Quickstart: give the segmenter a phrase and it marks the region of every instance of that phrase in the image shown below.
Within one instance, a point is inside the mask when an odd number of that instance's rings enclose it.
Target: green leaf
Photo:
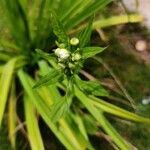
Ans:
[[[65,28],[68,30],[74,27],[90,16],[92,15],[99,10],[103,8],[112,1],[110,0],[96,0],[92,2],[93,3],[82,8],[80,12],[77,14],[73,16],[68,20],[66,18],[65,23]],[[86,3],[87,1],[84,2]],[[85,5],[87,4],[83,4]]]
[[[68,105],[67,101],[64,99],[60,99],[58,102],[54,103],[51,109],[51,113],[50,117],[51,119],[54,123],[60,120],[60,118],[61,118],[65,115],[69,108]]]
[[[80,32],[78,36],[80,43],[79,47],[81,48],[86,46],[90,40],[91,35],[92,31],[92,27],[93,19],[95,17],[92,17],[89,22],[89,23],[86,28],[82,31]]]
[[[40,87],[41,86],[50,84],[54,84],[59,81],[63,78],[63,74],[60,69],[51,69],[51,70],[48,74],[44,76],[38,81],[36,83],[33,87],[34,88]]]
[[[101,52],[105,50],[107,48],[105,47],[106,48],[98,47],[86,47],[81,49],[80,50],[81,54],[83,59],[88,59],[86,58],[92,57]]]
[[[16,47],[18,46],[14,43],[4,38],[1,38],[0,41],[0,46],[1,46],[6,49],[6,48],[14,52],[15,51],[19,51],[19,47]]]
[[[124,119],[131,120],[137,122],[145,123],[146,124],[150,124],[150,118],[143,117],[136,114],[123,109],[107,102],[105,102],[105,101],[95,97],[91,97],[91,101],[93,105],[102,110],[108,113],[119,117]]]
[[[1,124],[4,112],[7,99],[9,92],[9,90],[11,83],[13,75],[13,73],[15,66],[16,58],[11,60],[4,66],[1,76],[0,81],[0,127],[1,125]]]
[[[57,121],[66,114],[69,110],[70,104],[71,106],[72,99],[74,95],[73,79],[73,77],[70,79],[69,80],[67,85],[66,94],[63,98],[64,99],[62,99],[57,102],[52,106],[51,117],[52,121],[55,122]]]
[[[7,54],[3,53],[0,53],[0,61],[8,61],[12,58]]]
[[[56,14],[53,12],[51,12],[51,22],[54,34],[58,37],[59,42],[62,43],[66,44],[67,47],[69,40],[69,39],[65,31],[63,26],[59,20],[57,18]]]
[[[86,115],[83,116],[83,120],[85,128],[87,132],[88,133],[92,135],[95,135],[98,130],[98,127],[96,125],[96,120],[91,116],[86,114]]]
[[[86,0],[86,4],[85,1],[77,0],[74,1],[70,1],[72,2],[68,5],[68,8],[65,9],[62,15],[61,13],[60,16],[61,16],[60,19],[63,23],[64,22],[68,21],[68,17],[69,19],[73,17],[72,16],[76,15],[76,13],[79,13],[83,8],[84,6],[85,8],[85,4],[86,6],[89,0],[88,1]],[[67,5],[65,3],[65,8]],[[62,1],[63,3],[64,5],[64,1]],[[71,8],[70,6],[71,3]]]
[[[26,49],[27,50],[29,48],[30,40],[29,26],[28,25],[27,17],[20,3],[20,1],[16,0],[11,1],[7,0],[3,0],[0,2],[3,8],[3,9],[6,13],[6,18],[8,23],[5,25],[8,25],[13,37],[14,38],[16,43],[18,47],[22,48],[22,50]]]
[[[98,83],[95,81],[84,81],[79,78],[76,78],[76,83],[80,90],[89,95],[102,96],[108,96],[109,95],[107,91]]]
[[[44,150],[44,147],[42,139],[40,132],[38,123],[37,119],[36,112],[30,100],[29,99],[29,98],[26,94],[24,97],[25,113],[26,121],[26,125],[28,133],[29,140],[32,150]]]
[[[49,61],[50,60],[56,61],[56,58],[54,54],[50,54],[45,52],[40,49],[37,49],[35,50],[39,56]]]
[[[89,141],[88,134],[85,127],[83,117],[84,116],[77,113],[73,114],[75,113],[70,113],[69,111],[69,114],[75,122],[76,123],[79,130],[85,138],[86,139]]]

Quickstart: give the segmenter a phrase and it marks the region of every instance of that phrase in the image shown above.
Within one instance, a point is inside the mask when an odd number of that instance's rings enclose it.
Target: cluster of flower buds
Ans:
[[[71,69],[75,67],[76,64],[78,64],[78,62],[81,58],[81,56],[79,52],[75,52],[77,51],[71,53],[70,51],[63,47],[59,46],[59,48],[55,49],[54,54],[55,52],[55,54],[58,58],[58,65],[63,68],[66,68],[67,67]],[[79,39],[75,37],[73,38],[71,38],[70,43],[70,45],[75,47],[76,46],[79,44]]]

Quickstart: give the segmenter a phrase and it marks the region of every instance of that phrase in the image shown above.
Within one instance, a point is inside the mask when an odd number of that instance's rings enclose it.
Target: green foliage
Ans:
[[[63,79],[63,75],[61,70],[60,69],[56,70],[57,69],[52,69],[49,73],[40,79],[33,87],[34,88],[40,87],[40,86],[48,84],[54,84],[62,79]]]
[[[87,45],[90,40],[90,38],[92,33],[92,29],[93,19],[95,18],[92,17],[90,21],[89,22],[89,23],[85,29],[80,32],[78,36],[80,43],[79,42],[79,47],[82,48],[86,46],[87,46]]]
[[[72,11],[71,13],[70,11],[71,17],[67,18],[64,19],[66,19],[65,21],[64,25],[67,30],[70,30],[68,29],[72,28],[81,22],[85,19],[92,15],[95,12],[106,6],[107,4],[111,2],[111,0],[101,0],[97,1],[99,0],[91,1],[93,0],[88,0],[88,3],[87,0],[85,4],[83,1],[83,4],[76,8],[74,8],[74,11],[77,12],[72,15]],[[79,11],[79,12],[77,11],[78,9]],[[68,21],[66,21],[67,20],[68,18]]]
[[[15,58],[11,60],[4,66],[4,68],[1,76],[0,85],[0,96],[1,94],[0,101],[1,102],[0,109],[0,127],[1,125],[3,116],[6,104],[9,91],[9,90],[13,76],[14,66],[15,66],[16,58]]]
[[[83,48],[80,50],[83,57],[83,59],[88,59],[86,58],[92,57],[97,54],[105,50],[107,48],[95,47],[87,47]]]
[[[104,115],[105,112],[127,119],[139,122],[150,123],[149,118],[144,118],[129,112],[109,103],[106,102],[94,96],[108,96],[107,91],[99,84],[95,81],[85,81],[80,79],[79,73],[83,65],[87,58],[92,57],[106,49],[101,47],[85,47],[89,44],[93,26],[93,15],[99,10],[105,7],[112,0],[78,0],[74,1],[70,0],[62,0],[58,1],[50,0],[35,0],[31,2],[26,0],[15,0],[11,1],[5,0],[1,0],[0,5],[5,13],[5,17],[9,31],[4,39],[1,36],[0,45],[4,48],[0,52],[0,121],[0,128],[4,116],[7,105],[7,99],[9,105],[8,110],[9,136],[14,132],[17,136],[16,125],[17,108],[15,106],[16,98],[23,99],[25,119],[22,114],[17,115],[22,117],[26,127],[24,131],[28,137],[31,149],[44,149],[44,145],[38,123],[38,117],[39,115],[67,150],[71,150],[82,149],[80,150],[88,149],[93,150],[94,148],[88,138],[88,133],[95,135],[100,127],[111,137],[111,142],[115,143],[117,147],[123,150],[129,150],[129,145],[118,132],[117,132]],[[91,18],[87,27],[78,34],[78,38],[74,37],[70,39],[69,35],[67,33],[84,21],[89,18]],[[12,146],[17,148],[15,141],[15,136],[10,138]],[[75,104],[74,98],[78,103],[82,105],[82,108]],[[53,50],[55,46],[59,47]],[[87,109],[87,113],[83,111]],[[0,140],[2,136],[0,135]]]
[[[12,148],[10,142],[8,138],[8,131],[6,127],[7,125],[7,121],[6,123],[7,119],[7,117],[5,114],[4,119],[2,125],[0,129],[0,150],[12,150]]]
[[[98,83],[95,81],[84,81],[79,78],[76,78],[76,83],[80,90],[87,94],[87,95],[102,96],[108,96],[108,92]]]
[[[59,121],[65,114],[68,110],[68,102],[67,104],[66,99],[62,99],[52,105],[51,109],[51,113],[50,117],[51,119],[54,123]]]
[[[65,31],[63,26],[59,21],[55,13],[53,12],[52,11],[50,15],[51,17],[50,18],[52,27],[53,29],[54,34],[57,36],[59,42],[65,44],[67,46],[68,45],[68,41],[69,41],[68,37]]]
[[[10,30],[14,39],[15,39],[16,44],[23,50],[23,49],[27,49],[30,47],[28,47],[30,43],[29,27],[28,25],[27,18],[23,9],[19,1],[17,0],[16,0],[9,2],[8,0],[4,1],[6,0],[1,0],[1,2],[2,6],[6,9],[5,10],[7,17],[7,22],[10,28]]]
[[[50,54],[46,53],[43,51],[39,49],[34,50],[36,51],[39,56],[40,57],[47,60],[51,60],[56,61],[56,59],[54,54]]]
[[[35,113],[35,109],[34,109],[32,104],[31,102],[25,94],[24,98],[25,114],[26,120],[26,124],[28,133],[29,141],[31,145],[31,148],[34,150],[44,150],[44,146],[41,135],[40,136],[40,131],[38,125],[38,121]]]

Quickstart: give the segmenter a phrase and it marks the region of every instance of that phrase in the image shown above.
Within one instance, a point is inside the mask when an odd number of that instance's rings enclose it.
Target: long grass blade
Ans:
[[[82,12],[80,14],[76,15],[72,18],[64,25],[66,29],[67,30],[74,27],[82,21],[84,20],[93,14],[97,11],[103,8],[112,1],[110,0],[97,0],[92,3],[94,4],[92,4],[86,8],[84,8]]]
[[[28,96],[25,95],[24,98],[25,112],[26,122],[27,130],[29,138],[30,145],[32,149],[33,150],[44,150],[44,147],[42,139],[39,128],[36,113],[35,115],[35,110],[31,102],[31,100],[29,100]]]
[[[16,114],[16,98],[17,100],[16,95],[15,86],[14,81],[11,88],[9,99],[8,110],[8,127],[9,137],[11,144],[13,148],[14,149],[15,149],[16,143],[16,134],[14,134],[14,133],[16,126],[17,121]]]
[[[123,24],[130,23],[137,23],[143,21],[143,16],[142,16],[139,14],[127,14],[129,15],[125,15],[113,16],[108,18],[96,19],[93,23],[92,29],[95,30],[93,29],[104,28],[111,27],[111,26]],[[84,29],[84,27],[85,29],[88,23],[85,23],[83,24],[78,27],[74,29],[69,32],[71,34],[73,34],[79,31]]]
[[[130,120],[137,122],[145,123],[150,124],[150,118],[148,118],[142,117],[138,115],[131,112],[125,110],[112,104],[111,104],[100,99],[95,97],[91,97],[91,101],[93,105],[94,105],[98,108],[99,108],[104,111],[106,112],[114,115],[125,119]]]
[[[9,61],[4,67],[1,75],[0,84],[0,127],[1,125],[3,116],[5,109],[6,102],[8,97],[10,85],[11,85],[12,77],[13,77],[13,73],[15,66],[16,59],[13,59]]]

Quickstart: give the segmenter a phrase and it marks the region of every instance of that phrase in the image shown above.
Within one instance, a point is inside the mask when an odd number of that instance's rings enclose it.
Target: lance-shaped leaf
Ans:
[[[59,42],[63,43],[67,45],[68,45],[69,38],[68,37],[65,31],[63,26],[59,20],[57,18],[56,14],[53,12],[51,12],[51,23],[53,30],[54,34],[58,37]]]
[[[105,6],[111,2],[111,0],[96,0],[91,3],[91,1],[87,0],[84,2],[86,3],[77,8],[74,8],[77,9],[76,12],[78,9],[79,8],[80,10],[80,8],[81,7],[84,6],[84,9],[81,9],[77,15],[76,13],[73,17],[72,15],[71,18],[67,19],[63,22],[65,22],[65,28],[68,30],[74,27],[80,23],[84,20],[88,18],[88,17],[92,15],[97,11],[104,8]],[[88,5],[85,4],[87,4],[88,2]]]
[[[45,85],[54,84],[59,81],[63,78],[63,74],[61,70],[59,69],[52,69],[48,74],[44,76],[38,81],[37,82],[33,87],[34,88],[35,88]]]
[[[104,101],[104,100],[91,96],[91,101],[94,105],[95,106],[100,109],[106,112],[119,117],[124,119],[131,120],[137,122],[145,123],[146,124],[150,124],[150,118],[148,118],[140,116],[137,114],[130,112],[119,107]]]
[[[78,37],[80,42],[79,47],[81,48],[87,46],[87,45],[90,40],[91,35],[92,31],[92,29],[93,17],[92,17],[89,22],[89,23],[86,28],[79,33]]]
[[[55,54],[50,54],[45,52],[40,49],[37,49],[35,50],[40,57],[44,59],[49,61],[50,60],[56,61],[56,57]]]
[[[65,96],[53,105],[51,111],[51,116],[50,116],[52,121],[55,122],[59,121],[59,119],[65,115],[69,110],[70,104],[71,106],[72,99],[74,95],[73,79],[72,77],[68,82]]]
[[[78,77],[76,77],[76,83],[80,90],[89,95],[102,96],[108,96],[108,92],[98,83],[95,81],[84,81],[82,80]]]
[[[59,100],[58,102],[54,103],[51,109],[51,113],[50,117],[53,122],[55,122],[59,121],[59,119],[63,117],[66,113],[68,110],[68,104],[66,100],[64,99]]]
[[[106,48],[107,47],[101,48],[103,47],[87,47],[80,49],[80,53],[81,53],[83,59],[88,59],[86,58],[92,57],[101,52],[105,50]]]

